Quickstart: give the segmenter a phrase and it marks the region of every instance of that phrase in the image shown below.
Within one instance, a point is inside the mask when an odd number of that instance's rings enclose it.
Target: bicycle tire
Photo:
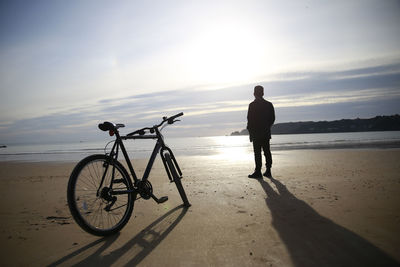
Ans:
[[[168,166],[174,182],[177,188],[185,207],[190,207],[191,205],[188,200],[184,189],[181,181],[181,177],[179,176],[177,172],[174,164],[169,153],[165,153],[164,155],[166,162]]]
[[[116,161],[111,161],[107,155],[92,155],[85,158],[78,163],[72,172],[68,184],[67,193],[68,205],[72,216],[76,222],[82,229],[91,234],[99,236],[105,236],[114,234],[118,232],[124,227],[131,217],[136,197],[136,194],[131,194],[113,195],[107,194],[111,180],[111,175],[113,168],[115,169],[114,176],[113,190],[133,190],[132,182],[126,170],[120,162]],[[108,169],[101,190],[98,191],[105,168],[108,164]]]

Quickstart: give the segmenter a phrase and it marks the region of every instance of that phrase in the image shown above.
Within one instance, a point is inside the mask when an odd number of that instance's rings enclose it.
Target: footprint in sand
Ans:
[[[46,219],[51,221],[51,223],[56,223],[60,225],[64,225],[69,224],[71,223],[69,221],[68,223],[69,217],[57,216],[50,216],[46,217]]]

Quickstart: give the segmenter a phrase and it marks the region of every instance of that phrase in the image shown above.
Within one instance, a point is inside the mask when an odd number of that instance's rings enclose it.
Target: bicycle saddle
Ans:
[[[125,127],[125,125],[123,124],[114,124],[110,122],[103,122],[105,123],[100,123],[98,126],[99,129],[103,131],[110,131],[110,130],[114,131],[118,129],[119,128]]]

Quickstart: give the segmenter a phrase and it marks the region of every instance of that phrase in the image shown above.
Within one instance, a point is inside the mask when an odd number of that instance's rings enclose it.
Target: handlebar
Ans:
[[[182,111],[181,113],[179,113],[170,117],[169,119],[168,117],[168,121],[171,120],[173,121],[175,118],[185,115],[184,114]]]
[[[160,127],[166,122],[169,124],[174,124],[172,123],[176,122],[180,120],[174,120],[177,118],[184,115],[184,113],[182,112],[180,113],[179,113],[170,117],[163,117],[163,119],[161,123],[152,127],[146,127],[127,134],[127,136],[132,136],[136,134],[143,135],[145,135],[147,129],[148,131],[149,129],[150,133],[154,133],[155,129]]]

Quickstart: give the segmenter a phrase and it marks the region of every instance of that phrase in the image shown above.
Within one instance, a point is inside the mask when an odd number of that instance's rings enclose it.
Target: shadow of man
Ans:
[[[296,198],[282,183],[275,179],[271,178],[270,181],[276,186],[278,193],[273,189],[270,184],[262,179],[258,180],[267,195],[266,203],[271,212],[272,218],[272,224],[285,244],[289,252],[295,266],[395,266],[399,266],[399,263],[369,242],[356,234],[320,215],[311,207],[305,202]]]
[[[188,211],[188,207],[182,205],[176,207],[154,221],[134,237],[124,244],[123,246],[112,251],[106,255],[102,255],[117,239],[120,233],[108,237],[104,237],[93,242],[69,254],[49,265],[50,266],[57,266],[64,263],[69,260],[80,257],[83,252],[84,255],[86,251],[100,244],[102,245],[93,253],[92,253],[79,262],[73,264],[73,266],[109,266],[113,264],[125,254],[129,252],[132,257],[129,262],[123,265],[130,266],[136,266],[154,249],[158,246],[161,242],[179,223]],[[179,209],[180,213],[176,214]]]

